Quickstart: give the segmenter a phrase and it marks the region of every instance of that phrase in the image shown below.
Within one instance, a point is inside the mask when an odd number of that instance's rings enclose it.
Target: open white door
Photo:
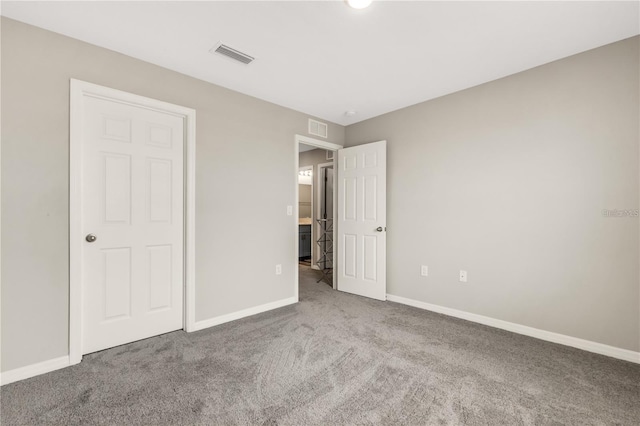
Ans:
[[[338,194],[338,265],[337,280],[338,290],[380,300],[386,300],[386,141],[367,144],[338,150],[337,190]]]

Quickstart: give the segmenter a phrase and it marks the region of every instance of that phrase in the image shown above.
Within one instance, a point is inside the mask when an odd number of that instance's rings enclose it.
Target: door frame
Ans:
[[[69,352],[70,366],[82,361],[82,338],[83,304],[82,283],[83,269],[82,249],[83,245],[82,230],[82,201],[81,197],[82,181],[83,130],[84,118],[84,97],[97,98],[177,116],[184,118],[184,171],[183,175],[184,191],[184,218],[183,289],[183,328],[188,332],[195,330],[195,180],[196,110],[75,79],[70,79],[70,108],[69,183]]]
[[[330,151],[336,152],[344,147],[341,145],[301,135],[296,134],[294,138],[294,168],[295,184],[294,188],[295,200],[293,208],[294,242],[295,265],[294,284],[294,296],[297,303],[299,300],[299,275],[297,271],[298,265],[299,241],[298,243],[299,226],[298,222],[299,208],[298,180],[299,160],[299,144],[301,143]],[[334,251],[333,289],[337,289],[336,276],[336,261],[337,257]],[[334,219],[337,206],[337,191],[334,191]],[[334,235],[336,235],[336,228],[334,225]],[[334,159],[337,158],[334,154]]]

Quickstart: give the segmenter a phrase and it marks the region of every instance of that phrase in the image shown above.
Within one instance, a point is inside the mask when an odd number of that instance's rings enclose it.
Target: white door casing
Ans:
[[[338,255],[337,270],[338,290],[380,300],[386,300],[386,141],[382,141],[338,150],[337,179],[338,202],[337,235]]]
[[[78,81],[72,81],[71,233],[70,358],[72,363],[79,362],[82,354],[92,352],[183,328],[189,329],[193,319],[193,250],[193,211],[187,207],[193,205],[193,171],[188,160],[185,174],[185,145],[188,145],[186,157],[192,161],[196,111]],[[86,240],[88,233],[96,236],[94,243]],[[185,286],[188,300],[185,319]],[[78,311],[74,302],[82,306]]]

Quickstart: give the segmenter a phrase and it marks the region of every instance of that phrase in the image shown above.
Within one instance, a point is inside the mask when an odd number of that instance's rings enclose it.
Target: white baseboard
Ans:
[[[26,379],[42,374],[67,367],[70,365],[69,355],[53,359],[15,369],[0,373],[0,384],[3,385]]]
[[[560,334],[467,312],[402,297],[388,294],[386,300],[454,317],[528,336],[623,360],[640,364],[640,352],[632,351],[574,337]],[[68,355],[0,373],[0,385],[4,385],[67,367],[71,365]],[[200,330],[275,309],[297,303],[296,297],[292,297],[235,312],[206,320],[196,322],[193,331]]]
[[[36,376],[67,367],[72,365],[69,355],[57,358],[0,373],[0,385],[4,385]],[[206,320],[196,322],[192,331],[196,331],[235,320],[289,305],[297,303],[297,298],[293,297],[273,302],[221,316]]]
[[[316,265],[318,264],[313,264],[312,263],[311,268],[315,270],[320,270],[320,268]]]
[[[196,331],[236,320],[261,313],[296,303],[298,301],[296,297],[292,297],[290,298],[284,299],[235,312],[205,320],[199,321],[196,322],[192,331]]]
[[[528,336],[551,342],[560,344],[611,357],[640,364],[640,352],[636,352],[574,337],[538,329],[531,327],[450,308],[393,295],[387,293],[387,300],[458,318]]]

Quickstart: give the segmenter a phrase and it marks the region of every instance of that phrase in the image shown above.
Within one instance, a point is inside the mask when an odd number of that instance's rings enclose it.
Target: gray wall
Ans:
[[[300,184],[298,186],[299,195],[299,199],[298,214],[299,218],[312,218],[312,185]]]
[[[638,218],[604,218],[602,209],[638,209],[639,190],[639,37],[635,37],[444,97],[407,108],[347,127],[347,146],[386,139],[388,143],[388,293],[636,351],[640,350],[639,239]],[[458,270],[468,269],[469,283],[458,282]],[[420,264],[429,265],[429,278],[420,278]]]
[[[286,206],[295,203],[294,134],[307,134],[307,115],[247,96],[98,47],[11,20],[2,17],[1,81],[2,133],[2,330],[2,372],[68,354],[68,257],[69,79],[74,78],[197,109],[196,220],[196,320],[202,320],[294,296],[293,282],[297,269],[293,217],[286,215]],[[343,143],[344,127],[330,124],[329,133],[332,142]],[[278,262],[284,266],[282,276],[276,276],[273,269]],[[248,255],[252,259],[250,268],[246,268]],[[250,256],[249,247],[260,256]]]

